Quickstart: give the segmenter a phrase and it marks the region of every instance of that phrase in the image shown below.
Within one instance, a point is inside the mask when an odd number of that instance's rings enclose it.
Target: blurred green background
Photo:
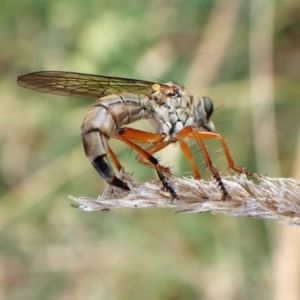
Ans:
[[[242,0],[141,1],[101,0],[72,1],[67,0],[37,1],[0,0],[0,97],[1,101],[0,136],[1,140],[0,157],[1,162],[0,187],[0,299],[177,299],[300,299],[300,229],[279,225],[274,221],[267,221],[202,214],[192,215],[175,215],[171,210],[122,210],[88,213],[71,208],[67,195],[96,197],[105,189],[105,184],[86,159],[81,145],[80,124],[93,101],[42,94],[20,88],[15,81],[18,75],[41,70],[61,70],[141,79],[153,81],[172,79],[185,85],[196,96],[209,95],[217,108],[212,118],[218,131],[226,138],[237,165],[270,176],[292,177],[300,181],[300,2],[296,0],[276,1]],[[154,172],[137,164],[133,153],[120,143],[113,140],[111,144],[128,172],[134,172],[134,178],[140,182],[155,178]],[[165,164],[170,165],[174,174],[180,176],[192,174],[178,147],[170,146],[159,154]],[[223,174],[227,174],[226,161],[216,140],[207,145],[215,164]],[[192,145],[202,176],[209,178],[198,149]],[[144,130],[150,130],[150,126],[143,121]]]

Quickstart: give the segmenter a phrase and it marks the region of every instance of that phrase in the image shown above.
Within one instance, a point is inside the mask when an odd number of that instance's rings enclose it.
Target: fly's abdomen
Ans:
[[[106,106],[99,104],[101,105],[93,105],[90,109],[88,113],[85,117],[83,123],[81,127],[81,134],[83,135],[91,131],[96,131],[104,134],[108,137],[110,137],[113,132],[118,129],[118,124],[115,117],[113,115]]]
[[[109,153],[108,142],[109,139],[114,132],[124,125],[146,117],[146,111],[145,106],[148,98],[149,97],[123,93],[119,95],[112,95],[101,98],[96,101],[90,109],[84,120],[81,128],[81,132],[85,153],[96,170],[108,183],[128,190],[129,188],[126,183],[117,178],[113,169],[107,159],[107,154]]]

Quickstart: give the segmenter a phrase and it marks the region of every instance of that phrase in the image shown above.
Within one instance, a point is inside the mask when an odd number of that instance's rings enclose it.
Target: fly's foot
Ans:
[[[229,167],[236,172],[241,174],[245,174],[246,176],[251,177],[253,176],[253,173],[250,172],[245,170],[244,168],[240,168],[236,166],[231,166],[233,167]]]
[[[171,201],[172,201],[177,198],[177,195],[175,191],[168,183],[165,179],[166,178],[162,178],[161,181],[164,189],[170,193],[171,197]]]
[[[230,199],[230,196],[222,180],[220,175],[218,174],[220,173],[218,173],[214,175],[215,180],[217,181],[218,185],[220,188],[222,192],[222,196],[221,200],[224,201],[227,199]]]
[[[230,199],[231,198],[227,190],[224,185],[219,185],[222,191],[222,196],[221,200],[224,202],[226,199]]]

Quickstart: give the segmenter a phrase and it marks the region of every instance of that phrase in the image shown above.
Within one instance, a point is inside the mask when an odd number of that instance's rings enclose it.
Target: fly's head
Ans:
[[[194,120],[198,129],[202,128],[206,130],[211,132],[215,132],[215,128],[213,123],[210,119],[211,116],[214,110],[213,102],[210,98],[205,96],[205,97],[200,98],[198,104],[195,108],[194,116]]]

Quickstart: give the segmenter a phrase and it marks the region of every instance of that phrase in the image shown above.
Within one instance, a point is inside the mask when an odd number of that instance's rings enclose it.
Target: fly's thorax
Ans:
[[[174,108],[176,108],[180,106],[181,105],[181,101],[184,96],[186,93],[185,89],[179,85],[172,82],[168,82],[163,84],[158,84],[156,83],[152,85],[152,90],[149,96],[149,98],[156,101],[156,103],[160,105],[165,104]]]
[[[215,131],[214,125],[210,119],[213,112],[213,103],[209,97],[203,97],[199,99],[195,99],[192,95],[188,94],[185,90],[181,90],[180,94],[176,96],[167,97],[164,99],[164,103],[160,104],[156,102],[153,106],[154,110],[153,116],[150,120],[155,129],[156,133],[160,134],[165,136],[165,141],[169,141],[171,142],[176,140],[176,136],[184,127],[193,126],[200,130]]]
[[[170,122],[170,109],[165,105],[159,105],[155,102],[153,102],[152,105],[152,111],[150,119],[149,117],[149,122],[151,123],[154,128],[155,132],[163,136],[169,136],[169,133],[172,127],[172,125]]]
[[[119,94],[106,96],[98,99],[91,107],[83,122],[81,129],[82,134],[89,131],[94,130],[98,130],[104,133],[110,137],[113,132],[124,125],[129,124],[133,122],[141,119],[148,118],[148,114],[149,98],[145,95],[138,95],[127,93],[121,93]]]
[[[156,132],[157,133],[165,136],[165,141],[173,141],[176,135],[185,125],[188,120],[193,120],[192,109],[193,97],[187,93],[183,88],[175,96],[171,96],[165,97],[163,103],[159,103],[154,98],[152,107],[154,112],[152,118],[149,120],[154,127]]]

